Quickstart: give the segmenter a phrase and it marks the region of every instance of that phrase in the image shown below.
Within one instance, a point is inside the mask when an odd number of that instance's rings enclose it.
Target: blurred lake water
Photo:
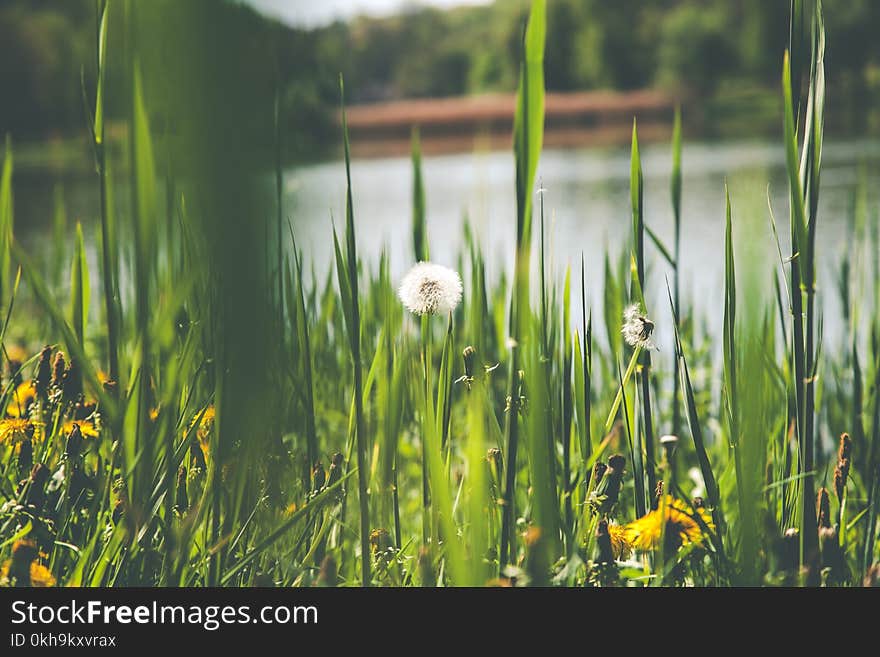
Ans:
[[[768,194],[777,223],[784,254],[788,255],[788,194],[783,151],[779,144],[741,141],[718,143],[685,143],[683,151],[683,186],[681,252],[682,300],[719,327],[723,308],[724,184],[728,183],[733,207],[733,225],[740,279],[747,264],[767,268],[760,275],[767,294],[772,294],[771,268],[781,269],[769,217]],[[574,291],[584,257],[588,302],[596,319],[601,318],[605,251],[616,262],[631,232],[629,147],[544,150],[537,174],[544,192],[546,243],[552,267],[560,282],[565,268],[571,265]],[[510,151],[427,156],[423,163],[431,259],[454,267],[463,242],[465,217],[470,222],[486,252],[489,275],[512,270],[515,235],[514,163]],[[844,333],[834,282],[841,259],[853,246],[847,243],[847,227],[860,185],[871,192],[870,220],[877,221],[876,202],[880,179],[880,141],[828,141],[824,148],[818,231],[819,283],[827,338]],[[352,165],[354,206],[360,251],[373,263],[383,247],[388,252],[392,274],[399,275],[412,264],[411,229],[411,164],[408,157],[354,161]],[[325,271],[332,256],[330,213],[340,226],[344,219],[345,180],[343,163],[331,162],[289,172],[285,181],[286,197],[301,243],[320,273]],[[673,217],[670,192],[671,154],[668,144],[642,145],[645,222],[670,250],[673,244]],[[664,278],[673,274],[658,250],[646,239],[649,268],[649,302],[660,316],[669,316]],[[576,293],[572,307],[573,317],[579,317],[580,298]]]
[[[715,143],[685,143],[683,155],[682,249],[682,300],[709,321],[708,330],[720,326],[723,298],[724,184],[729,185],[733,208],[734,239],[737,246],[738,278],[747,275],[746,266],[766,268],[759,276],[767,296],[772,294],[771,269],[780,267],[769,219],[768,194],[787,256],[788,204],[783,150],[779,143],[735,141]],[[631,232],[629,184],[630,158],[628,146],[544,150],[537,174],[544,192],[546,243],[552,269],[560,282],[565,268],[571,265],[574,291],[582,258],[585,264],[588,302],[597,321],[601,319],[605,251],[616,262]],[[432,260],[456,267],[467,218],[483,247],[490,277],[512,267],[515,232],[514,165],[510,150],[427,156],[423,160],[428,232]],[[880,141],[826,141],[818,229],[819,291],[828,339],[846,334],[834,285],[840,261],[854,250],[848,240],[847,227],[860,185],[868,191],[870,221],[876,221],[880,170]],[[352,162],[354,209],[359,250],[367,266],[375,267],[382,249],[387,250],[393,275],[398,278],[412,263],[411,228],[412,168],[408,156],[379,159],[359,159]],[[284,202],[309,266],[322,282],[332,262],[331,215],[340,227],[344,224],[345,176],[341,160],[293,168],[284,174]],[[31,171],[16,177],[16,231],[29,246],[51,231],[52,191],[57,182],[63,183],[68,216],[93,226],[97,224],[97,184],[95,176]],[[642,146],[645,222],[670,249],[672,245],[673,219],[670,197],[671,152],[668,144],[656,143]],[[648,311],[658,316],[658,341],[669,344],[671,333],[662,331],[662,319],[669,316],[664,279],[672,272],[657,249],[646,239],[649,268]],[[573,317],[580,317],[579,293],[572,303]],[[869,270],[869,261],[851,262],[853,269]],[[534,245],[538,245],[539,220],[536,215]],[[92,254],[93,271],[97,272],[97,258]]]

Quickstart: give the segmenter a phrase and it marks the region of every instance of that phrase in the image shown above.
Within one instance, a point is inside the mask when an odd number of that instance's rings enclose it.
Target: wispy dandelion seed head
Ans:
[[[626,308],[624,312],[624,323],[622,327],[621,332],[625,340],[630,346],[650,350],[656,348],[652,336],[655,326],[653,322],[643,314],[638,304],[633,304]]]
[[[399,297],[404,306],[415,315],[443,315],[451,313],[461,301],[463,289],[461,278],[458,273],[449,268],[428,262],[418,262],[402,279],[398,292]]]

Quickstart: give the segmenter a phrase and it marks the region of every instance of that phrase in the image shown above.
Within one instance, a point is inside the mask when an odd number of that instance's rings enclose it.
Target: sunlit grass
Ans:
[[[4,375],[0,389],[0,584],[296,586],[577,586],[861,584],[878,558],[876,501],[880,492],[880,332],[875,291],[852,292],[853,281],[870,280],[874,259],[842,256],[847,268],[837,291],[852,325],[844,350],[823,349],[821,289],[815,287],[824,89],[822,20],[813,3],[794,3],[812,26],[809,37],[794,29],[782,76],[782,134],[790,191],[790,250],[768,265],[740,247],[763,231],[772,252],[770,219],[745,219],[725,186],[724,285],[706,305],[720,318],[721,334],[707,334],[679,280],[678,263],[689,244],[683,207],[681,116],[676,113],[671,147],[674,242],[669,249],[650,228],[636,124],[631,145],[630,238],[620,254],[585,245],[580,271],[547,265],[545,199],[537,183],[543,134],[545,1],[535,0],[524,32],[514,138],[516,250],[511,278],[490,279],[486,264],[501,258],[468,229],[454,262],[426,264],[431,248],[418,132],[413,135],[412,275],[393,281],[385,253],[374,263],[358,252],[359,221],[344,119],[345,216],[326,220],[336,257],[308,272],[297,243],[296,213],[282,208],[280,159],[267,166],[266,144],[282,138],[278,119],[248,123],[247,117],[277,114],[277,89],[256,82],[246,102],[221,104],[228,83],[251,83],[251,71],[217,70],[209,57],[169,74],[168,89],[156,84],[156,69],[135,38],[129,46],[128,137],[120,157],[104,146],[107,31],[155,24],[162,11],[175,11],[176,25],[209,55],[236,50],[233,28],[214,38],[196,29],[199,5],[152,10],[111,0],[100,4],[96,43],[99,85],[89,102],[100,202],[100,268],[89,269],[86,230],[67,243],[65,207],[58,203],[50,258],[27,251],[13,238],[13,146],[7,140],[0,183],[0,298]],[[847,218],[867,253],[876,253],[880,241],[868,225],[865,201]],[[604,260],[604,296],[588,298],[584,261]],[[154,120],[172,107],[181,134],[160,132]],[[240,158],[219,157],[221,142],[232,132]],[[126,178],[127,211],[111,201]],[[838,452],[820,437],[848,433]],[[674,278],[663,282],[655,261],[671,266]],[[583,313],[573,317],[571,302],[579,297]],[[592,323],[600,303],[605,326]]]

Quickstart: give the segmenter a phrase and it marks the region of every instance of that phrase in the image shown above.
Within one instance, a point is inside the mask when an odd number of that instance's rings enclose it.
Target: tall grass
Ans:
[[[722,187],[724,288],[698,306],[679,275],[689,236],[681,230],[685,167],[680,113],[672,125],[674,242],[669,249],[649,227],[637,127],[631,139],[629,241],[619,254],[585,246],[580,268],[558,269],[545,250],[554,195],[535,189],[543,138],[545,1],[534,0],[523,34],[514,134],[516,240],[512,276],[490,277],[492,259],[468,220],[457,263],[464,282],[464,299],[449,316],[406,319],[385,250],[375,263],[358,251],[357,179],[342,109],[345,228],[325,227],[336,248],[333,266],[306,258],[282,177],[280,108],[271,39],[250,38],[240,25],[202,23],[208,2],[142,4],[111,0],[97,5],[95,42],[99,84],[87,94],[99,197],[99,269],[90,271],[88,223],[66,235],[65,207],[58,203],[54,249],[64,263],[38,261],[13,235],[13,153],[7,139],[0,183],[0,295],[4,376],[0,392],[0,561],[13,560],[22,540],[39,544],[42,562],[58,583],[75,585],[368,586],[554,585],[579,586],[859,584],[878,560],[876,501],[880,495],[880,344],[876,294],[877,231],[869,227],[866,201],[853,206],[852,229],[859,247],[841,256],[839,293],[852,327],[842,350],[822,349],[822,308],[815,283],[821,254],[817,242],[824,94],[822,15],[818,2],[793,2],[790,54],[783,59],[783,134],[790,202],[790,248],[773,273],[765,250],[775,233],[733,188]],[[412,260],[426,260],[432,252],[418,133],[412,141]],[[816,488],[834,468],[847,474],[831,514],[817,518]],[[170,70],[146,44],[161,30],[172,53],[196,53]],[[586,261],[604,260],[603,298],[589,299]],[[649,339],[626,341],[620,327],[631,303]],[[852,435],[851,455],[834,454],[822,436]],[[124,118],[124,138],[111,149],[106,127],[111,116]],[[70,286],[58,286],[58,271],[71,271]],[[662,286],[662,265],[669,265],[674,279]],[[110,79],[127,87],[109,95]]]
[[[360,510],[360,533],[362,586],[370,586],[369,534],[370,530],[369,503],[367,496],[366,433],[363,403],[363,381],[361,357],[361,328],[358,275],[358,257],[356,245],[348,136],[344,105],[344,87],[340,78],[340,90],[342,98],[342,116],[346,181],[346,202],[345,247],[344,256],[334,232],[337,263],[338,282],[342,293],[342,298],[353,367],[353,409],[355,444],[358,470],[358,498]]]
[[[532,238],[532,214],[534,183],[543,136],[544,97],[543,58],[546,35],[546,4],[541,0],[535,0],[523,38],[519,85],[514,122],[514,145],[516,209],[516,244],[513,289],[510,305],[508,378],[505,429],[506,470],[499,558],[499,565],[502,572],[511,558],[513,523],[516,512],[516,493],[519,450],[520,385],[520,356],[524,340],[532,328],[529,316],[531,242]],[[542,489],[555,484],[547,479],[536,482]]]

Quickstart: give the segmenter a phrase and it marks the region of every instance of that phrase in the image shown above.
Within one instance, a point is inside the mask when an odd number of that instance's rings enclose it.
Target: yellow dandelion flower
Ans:
[[[6,351],[9,361],[17,363],[24,363],[30,356],[26,349],[22,345],[15,343],[5,345]]]
[[[32,381],[25,381],[18,386],[13,392],[7,405],[6,412],[7,416],[15,418],[26,417],[28,408],[36,397],[36,390]]]
[[[36,562],[32,562],[30,571],[31,581],[32,587],[52,587],[56,585],[56,580],[49,569],[45,566]]]
[[[200,447],[206,462],[209,456],[210,436],[213,430],[215,415],[215,409],[214,405],[209,405],[204,411],[197,413],[190,426],[187,435],[191,435],[192,429],[198,421],[198,426],[196,430],[196,436]]]
[[[34,442],[40,442],[43,438],[43,424],[39,422],[34,422],[25,418],[8,418],[0,420],[0,443],[9,443],[14,445],[19,444],[25,440],[29,439]]]
[[[80,431],[84,438],[97,438],[100,433],[100,427],[97,422],[90,420],[66,420],[63,424],[63,433],[66,435],[70,433],[73,429],[74,425],[79,425]]]
[[[34,426],[29,420],[18,418],[0,420],[0,443],[18,444],[27,439],[31,438],[35,435]]]
[[[388,531],[383,528],[372,529],[369,538],[372,552],[383,552],[393,547],[393,541]]]
[[[13,578],[18,586],[24,584],[34,587],[51,587],[55,585],[56,581],[50,570],[36,560],[41,554],[34,543],[28,540],[22,540],[16,542],[13,548],[12,558],[6,561],[0,568],[0,586],[9,585]],[[23,579],[29,579],[29,582],[22,582]]]
[[[620,560],[628,558],[632,552],[633,546],[628,530],[625,526],[614,524],[608,524],[608,531],[613,554],[616,560]]]
[[[35,561],[30,564],[30,586],[35,587],[51,587],[55,586],[56,580],[49,569]],[[0,586],[8,586],[10,583],[10,572],[12,561],[11,559],[5,562],[0,568]]]
[[[160,411],[159,407],[154,407],[149,409],[149,417],[150,421],[154,422],[158,419]]]
[[[626,526],[625,530],[632,545],[638,550],[647,551],[659,546],[661,538],[664,534],[664,516],[665,518],[665,543],[673,551],[684,545],[692,544],[701,545],[707,538],[700,523],[696,518],[698,513],[701,522],[713,532],[714,524],[710,513],[705,508],[695,508],[689,504],[674,498],[670,495],[666,495],[658,508],[650,511],[645,515]]]
[[[199,432],[209,433],[213,428],[216,413],[214,405],[209,405],[201,416],[199,428]]]

